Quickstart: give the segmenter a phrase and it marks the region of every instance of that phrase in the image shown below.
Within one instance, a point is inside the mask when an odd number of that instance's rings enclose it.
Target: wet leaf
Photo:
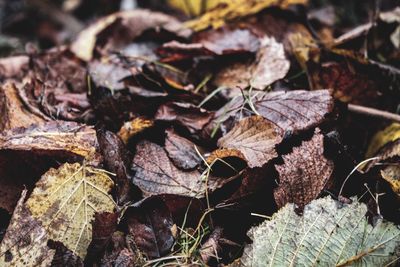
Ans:
[[[288,203],[294,203],[301,209],[311,201],[318,197],[327,184],[331,177],[334,166],[333,162],[325,158],[324,153],[323,135],[317,130],[310,141],[303,141],[300,147],[294,147],[292,152],[287,155],[283,155],[284,165],[276,165],[276,168],[279,173],[279,185],[274,191],[275,200],[279,208],[284,206]]]
[[[273,265],[286,266],[302,265],[307,266],[317,265],[330,266],[364,265],[371,266],[382,266],[395,262],[400,254],[400,231],[396,226],[389,222],[379,219],[374,226],[369,225],[365,215],[367,211],[366,205],[355,200],[352,204],[342,204],[328,197],[315,200],[305,207],[303,216],[296,215],[294,204],[288,204],[274,215],[271,220],[267,220],[259,226],[252,228],[249,233],[254,243],[246,247],[241,261],[243,266],[269,266]]]
[[[41,223],[34,218],[29,210],[24,203],[26,198],[27,190],[24,190],[14,212],[9,226],[0,246],[0,265],[5,266],[50,266],[56,251],[49,248],[47,244],[49,236]]]
[[[39,116],[29,111],[24,104],[21,99],[18,93],[16,86],[10,83],[6,83],[1,86],[0,91],[0,114],[2,118],[0,122],[0,131],[8,130],[19,127],[26,127],[32,124],[44,122],[46,119],[45,115]]]
[[[274,38],[265,37],[261,39],[261,46],[257,53],[255,61],[247,64],[237,63],[222,69],[216,76],[214,81],[217,86],[227,86],[233,88],[237,86],[244,88],[248,86],[258,89],[263,89],[280,79],[284,78],[289,70],[290,62],[286,59],[283,45],[277,42]]]
[[[115,204],[108,192],[112,189],[113,183],[106,173],[100,170],[89,167],[83,166],[77,163],[73,164],[66,163],[58,169],[51,169],[41,177],[26,203],[26,205],[34,218],[43,225],[49,235],[49,239],[63,243],[67,248],[83,259],[84,259],[89,245],[92,239],[92,227],[91,222],[96,212],[114,212]]]
[[[260,0],[250,1],[236,0],[234,1],[220,1],[219,5],[203,15],[199,18],[194,20],[187,23],[187,25],[197,31],[205,29],[212,25],[213,28],[217,28],[223,26],[227,21],[257,13],[263,9],[273,6],[277,6],[282,8],[286,8],[290,5],[295,4],[305,4],[308,2],[305,0],[285,0],[281,1],[277,0]]]
[[[175,131],[170,129],[166,132],[167,134],[165,142],[165,149],[167,153],[169,158],[173,161],[174,165],[181,169],[186,170],[192,170],[200,165],[202,160],[197,151],[196,150],[196,146],[194,143],[187,139],[178,135]]]
[[[133,179],[133,183],[139,187],[143,191],[145,195],[168,194],[174,194],[186,196],[200,196],[204,194],[206,189],[206,181],[198,171],[183,171],[174,166],[172,162],[169,159],[164,149],[157,144],[146,141],[141,141],[136,148],[136,153],[132,164],[132,168],[135,173]],[[224,179],[209,179],[208,181],[207,188],[212,191],[224,183]]]
[[[28,151],[36,153],[49,154],[57,155],[58,154],[65,154],[77,157],[77,158],[86,159],[88,163],[95,165],[99,164],[101,160],[101,156],[96,149],[98,147],[96,133],[92,127],[73,122],[50,121],[43,123],[31,125],[26,128],[17,128],[7,131],[0,135],[0,150]]]
[[[224,136],[218,140],[219,147],[231,149],[236,149],[242,152],[250,167],[260,167],[266,163],[271,159],[277,156],[275,149],[275,146],[282,141],[282,134],[281,129],[278,128],[273,124],[260,116],[251,116],[240,121]]]

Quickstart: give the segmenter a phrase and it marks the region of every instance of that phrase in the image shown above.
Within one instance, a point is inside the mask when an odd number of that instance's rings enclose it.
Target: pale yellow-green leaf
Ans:
[[[109,176],[103,171],[93,168],[84,166],[77,163],[73,164],[66,163],[57,169],[51,169],[46,173],[42,177],[37,183],[35,188],[26,203],[33,217],[40,222],[46,230],[50,239],[62,242],[65,246],[83,259],[84,259],[89,245],[92,238],[92,227],[91,222],[94,218],[95,212],[114,212],[115,204],[111,197],[108,193],[113,186],[113,182]]]
[[[374,226],[368,223],[366,216],[367,209],[366,205],[355,200],[350,204],[344,204],[334,200],[330,196],[313,201],[305,207],[303,216],[296,214],[294,204],[288,204],[276,213],[271,219],[250,230],[249,235],[253,239],[253,243],[245,248],[241,261],[242,265],[258,267],[267,266],[278,266],[282,267],[291,266],[387,266],[400,258],[400,229],[392,223],[378,220]]]

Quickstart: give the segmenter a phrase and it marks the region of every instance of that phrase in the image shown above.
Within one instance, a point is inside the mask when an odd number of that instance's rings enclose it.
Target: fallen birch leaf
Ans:
[[[42,177],[37,183],[35,188],[26,203],[28,210],[32,213],[32,217],[41,223],[46,230],[50,239],[61,242],[75,254],[84,259],[89,245],[92,239],[92,226],[91,222],[94,218],[95,213],[104,212],[113,212],[116,204],[108,193],[113,186],[113,182],[104,171],[81,165],[77,163],[73,164],[66,163],[57,169],[51,169],[46,173]]]
[[[400,231],[393,223],[378,220],[374,226],[369,224],[365,215],[367,211],[366,205],[355,200],[352,204],[343,204],[327,197],[313,201],[305,207],[303,216],[296,215],[294,204],[288,204],[261,225],[253,228],[248,232],[254,243],[247,246],[241,259],[242,266],[349,266],[385,266],[395,262],[400,255]]]

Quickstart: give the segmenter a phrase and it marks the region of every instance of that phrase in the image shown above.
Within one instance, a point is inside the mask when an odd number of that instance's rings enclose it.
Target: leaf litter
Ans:
[[[45,1],[29,1],[21,5],[21,16],[13,13],[16,9],[8,2],[4,4],[13,19],[4,25],[5,34],[21,33],[27,37],[17,41],[36,40],[25,45],[25,53],[19,44],[9,51],[0,44],[0,117],[0,266],[322,266],[397,266],[400,256],[400,180],[399,176],[400,154],[399,99],[400,71],[398,46],[399,14],[395,1],[385,0],[376,4],[311,0],[266,0],[150,1],[138,0],[136,9],[127,8],[125,1],[108,1],[88,9],[84,1],[65,1],[50,4]],[[38,7],[44,12],[29,12]],[[34,25],[25,29],[19,25]]]

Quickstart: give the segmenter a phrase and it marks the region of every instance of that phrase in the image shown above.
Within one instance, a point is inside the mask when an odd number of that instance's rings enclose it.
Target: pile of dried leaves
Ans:
[[[347,21],[336,21],[340,7],[330,5],[318,6],[317,2],[327,1],[287,0],[137,1],[145,8],[112,13],[91,23],[76,35],[71,43],[41,51],[29,44],[25,52],[0,59],[0,266],[162,266],[166,265],[257,266],[389,266],[398,264],[400,256],[400,115],[400,9],[387,1],[380,1],[382,6],[371,6],[365,23],[350,30]]]

